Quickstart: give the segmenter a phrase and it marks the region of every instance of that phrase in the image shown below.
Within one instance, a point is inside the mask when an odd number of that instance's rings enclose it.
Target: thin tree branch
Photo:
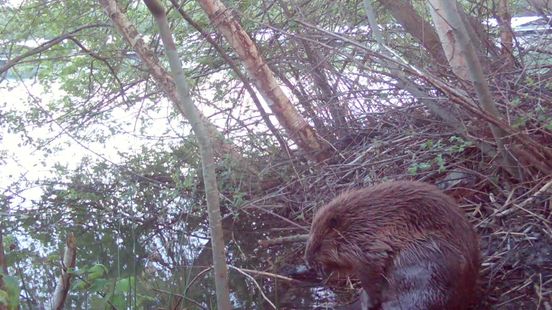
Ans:
[[[81,31],[87,29],[99,27],[109,27],[109,24],[95,24],[93,25],[88,25],[80,27],[70,32],[61,35],[55,38],[43,43],[36,47],[26,52],[21,55],[8,60],[6,64],[0,68],[0,75],[19,63],[24,59],[47,50],[56,45],[67,39],[71,38]]]

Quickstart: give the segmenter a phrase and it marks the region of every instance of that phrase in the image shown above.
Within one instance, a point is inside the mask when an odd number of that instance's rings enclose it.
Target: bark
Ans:
[[[406,31],[422,44],[432,57],[440,66],[447,67],[448,65],[447,60],[443,52],[439,38],[437,34],[429,22],[425,21],[416,11],[410,3],[404,0],[379,0],[380,3],[388,10],[398,23],[402,25]]]
[[[465,80],[469,80],[469,75],[466,56],[460,54],[461,49],[460,44],[457,40],[452,31],[452,27],[446,19],[440,15],[441,10],[437,7],[434,8],[433,2],[438,2],[436,1],[429,0],[430,13],[434,22],[440,41],[443,50],[454,73],[460,78]]]
[[[500,29],[501,47],[501,52],[502,58],[508,63],[504,65],[509,68],[514,62],[514,58],[512,53],[513,49],[513,39],[514,35],[511,26],[511,17],[508,6],[508,0],[498,0],[496,18]]]
[[[106,13],[113,23],[117,30],[138,55],[154,79],[161,88],[173,103],[176,109],[186,118],[190,119],[190,112],[184,108],[184,104],[178,96],[174,80],[160,64],[152,49],[145,43],[140,34],[123,13],[115,0],[99,0]],[[213,138],[213,142],[219,156],[230,156],[238,161],[242,161],[240,156],[233,146],[224,141],[223,135],[218,131],[214,125],[210,123],[206,117],[193,106],[193,113],[197,115],[210,136]]]
[[[159,0],[143,0],[156,20],[170,65],[172,74],[174,77],[179,98],[189,118],[190,123],[198,141],[201,157],[205,188],[212,247],[217,305],[218,309],[228,310],[232,309],[230,301],[230,296],[228,282],[228,268],[226,262],[225,247],[220,208],[219,193],[216,177],[213,146],[210,140],[211,139],[199,112],[193,103],[189,93],[189,89],[169,26],[166,16],[165,10]]]
[[[287,88],[290,89],[293,94],[298,100],[300,104],[303,108],[306,115],[313,123],[316,129],[318,134],[324,136],[322,137],[327,137],[331,136],[330,132],[331,132],[322,119],[316,113],[309,99],[309,98],[300,78],[300,74],[293,67],[289,65],[287,66],[288,70],[279,70],[276,66],[272,66],[268,65],[272,68],[271,69]],[[294,82],[287,78],[286,74],[290,74],[295,78]],[[280,46],[280,50],[284,49]],[[280,45],[279,42],[276,43]]]
[[[478,58],[474,47],[468,36],[466,28],[457,8],[456,0],[452,3],[446,0],[429,0],[428,5],[444,50],[454,73],[460,78],[472,82],[480,104],[483,110],[498,120],[501,120],[501,114],[496,106],[483,72],[482,66]],[[497,150],[501,157],[502,161],[502,167],[518,180],[522,178],[519,167],[515,160],[506,149],[507,136],[504,130],[492,124],[489,124],[492,133],[497,146]]]
[[[245,66],[248,73],[251,77],[263,97],[282,126],[287,132],[290,137],[306,154],[310,158],[316,161],[321,161],[327,158],[326,145],[318,136],[314,130],[298,112],[283,91],[276,80],[273,73],[269,68],[260,54],[258,49],[249,36],[234,17],[231,11],[225,7],[223,3],[218,0],[199,0],[199,4],[209,17],[212,23],[225,38],[236,52]]]
[[[407,78],[405,73],[399,67],[396,63],[388,61],[385,65],[396,78],[398,83],[396,86],[408,92],[426,107],[430,111],[440,118],[443,122],[454,129],[459,134],[468,139],[469,139],[468,129],[464,125],[461,120],[456,117],[451,111],[444,108],[435,103],[428,94],[421,90],[417,85]],[[369,0],[364,0],[364,5],[368,21],[374,38],[380,47],[381,52],[390,59],[394,58],[392,54],[387,48],[383,36],[377,24],[374,10]],[[481,149],[485,152],[489,152],[489,147],[482,145]]]
[[[200,25],[193,21],[189,15],[185,13],[176,0],[169,0],[178,11],[184,20],[185,20],[201,34],[203,38],[211,44],[217,51],[235,73],[242,82],[250,97],[254,103],[265,123],[280,145],[283,150],[288,150],[289,148],[286,142],[280,134],[277,128],[273,124],[268,115],[264,109],[248,78],[243,74],[234,61],[215,40],[211,37],[209,33],[203,30]]]
[[[71,281],[72,275],[70,270],[75,268],[76,260],[76,253],[77,249],[76,244],[76,240],[75,236],[71,233],[67,238],[66,243],[61,269],[61,274],[57,284],[53,295],[50,304],[52,309],[60,310],[64,308],[64,304],[70,288]]]
[[[462,7],[457,6],[458,12],[465,26],[468,35],[475,49],[478,56],[483,67],[484,72],[489,72],[489,67],[490,67],[488,59],[491,58],[496,58],[500,54],[498,49],[494,41],[488,34],[487,29],[483,25],[479,19],[473,16],[468,14],[464,11]]]

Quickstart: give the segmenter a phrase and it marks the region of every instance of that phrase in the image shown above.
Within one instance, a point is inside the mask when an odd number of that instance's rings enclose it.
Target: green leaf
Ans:
[[[79,279],[73,283],[73,289],[76,290],[86,290],[88,286],[88,284],[86,282]]]
[[[100,292],[104,291],[107,286],[109,282],[107,279],[102,278],[100,279],[95,279],[91,286],[90,286],[89,290],[95,292]]]
[[[420,147],[421,150],[427,150],[432,148],[433,146],[433,140],[427,140],[427,141],[421,144]]]
[[[121,295],[113,295],[110,299],[110,303],[117,309],[126,309],[127,307],[127,303],[125,298]],[[109,306],[109,304],[106,304],[106,306]]]
[[[513,122],[512,127],[517,128],[524,127],[527,121],[527,118],[523,116],[520,116]]]
[[[439,168],[438,169],[440,173],[444,172],[446,169],[445,165],[445,161],[441,154],[440,154],[436,156],[435,160]]]
[[[135,285],[135,281],[134,277],[130,277],[128,278],[124,278],[117,281],[115,288],[115,292],[121,293],[124,292],[129,292]]]
[[[0,274],[4,283],[4,290],[0,291],[6,294],[0,294],[0,301],[6,305],[9,310],[14,310],[18,308],[19,304],[20,289],[18,280],[15,277],[3,275],[1,272]]]
[[[103,277],[104,275],[108,273],[108,271],[107,267],[101,264],[97,264],[88,269],[88,275],[87,280],[90,281]]]
[[[191,173],[186,174],[185,179],[184,177],[183,187],[186,189],[192,188],[193,185],[195,180],[195,173],[189,172]]]
[[[4,305],[4,306],[8,304],[8,293],[6,291],[2,290],[0,290],[0,305]]]
[[[426,162],[423,162],[418,164],[418,168],[422,170],[427,170],[431,168],[431,164]]]

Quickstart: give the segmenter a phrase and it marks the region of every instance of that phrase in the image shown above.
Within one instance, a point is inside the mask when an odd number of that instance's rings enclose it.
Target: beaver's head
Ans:
[[[356,266],[360,266],[366,264],[366,249],[363,248],[373,234],[373,226],[368,220],[371,212],[362,196],[362,191],[350,191],[339,196],[329,203],[318,210],[313,219],[309,237],[306,248],[305,257],[308,264],[312,267],[320,271],[330,272],[335,271],[347,273],[351,273]]]

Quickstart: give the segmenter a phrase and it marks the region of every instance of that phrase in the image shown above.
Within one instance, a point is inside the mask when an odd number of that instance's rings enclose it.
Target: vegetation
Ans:
[[[331,291],[300,273],[305,237],[315,209],[343,190],[393,179],[416,179],[436,184],[458,200],[481,236],[483,257],[481,308],[552,308],[552,235],[551,228],[552,164],[552,34],[550,1],[520,0],[463,1],[420,0],[290,1],[146,1],[51,1],[1,1],[0,100],[0,166],[4,172],[0,180],[0,309],[52,307],[62,309],[209,309],[221,307],[225,281],[229,282],[231,306],[242,309],[311,307],[347,303],[355,294],[355,281],[332,280]],[[179,76],[177,62],[182,64],[185,77]]]

